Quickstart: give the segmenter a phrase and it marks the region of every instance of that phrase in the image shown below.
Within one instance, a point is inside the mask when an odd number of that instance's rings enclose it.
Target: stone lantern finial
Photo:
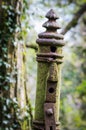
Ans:
[[[51,19],[55,19],[55,20],[59,18],[56,14],[53,9],[50,9],[48,13],[47,11],[46,18]]]
[[[63,56],[61,54],[58,54],[56,53],[56,49],[57,47],[61,47],[64,46],[63,35],[62,34],[60,34],[57,32],[57,29],[60,29],[60,26],[57,24],[56,19],[58,19],[57,15],[55,14],[55,12],[53,11],[53,9],[50,10],[46,15],[47,18],[48,18],[48,21],[43,24],[43,27],[45,27],[46,28],[46,31],[42,33],[41,33],[38,35],[39,38],[37,39],[37,41],[36,41],[39,44],[40,47],[42,47],[42,46],[47,46],[49,48],[50,45],[50,53],[46,53],[46,54],[44,53],[44,51],[42,52],[41,50],[40,54],[37,54],[37,59],[38,61],[46,61],[49,62],[49,59],[51,57],[51,58],[54,57],[55,59],[53,59],[52,60],[50,59],[51,62],[51,61],[56,59],[58,61],[58,63],[62,62],[62,58]],[[48,60],[44,60],[45,58],[44,57],[45,54]],[[48,52],[49,52],[49,49],[48,49]],[[48,56],[50,57],[48,58]],[[57,57],[57,59],[55,57]],[[50,55],[49,55],[50,54]],[[60,59],[59,59],[60,58]]]
[[[53,10],[52,8],[46,15],[46,18],[48,18],[48,21],[43,24],[43,28],[44,27],[48,30],[52,30],[55,31],[53,30],[57,31],[55,30],[60,29],[60,26],[57,24],[56,19],[60,18],[58,17],[57,16]]]

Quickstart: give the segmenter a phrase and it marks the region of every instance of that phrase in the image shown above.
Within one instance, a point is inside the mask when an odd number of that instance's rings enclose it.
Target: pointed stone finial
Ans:
[[[50,46],[48,45],[57,46],[64,46],[63,35],[62,34],[58,34],[57,29],[59,29],[60,28],[57,22],[56,23],[56,19],[58,19],[57,15],[56,14],[53,10],[52,8],[46,15],[46,16],[48,19],[48,21],[43,24],[43,27],[47,28],[46,29],[46,31],[42,33],[41,33],[37,36],[39,37],[36,42],[40,45],[41,45]]]
[[[56,14],[53,9],[49,9],[51,10],[46,14],[46,18],[50,19],[54,19],[54,20],[59,18]]]
[[[60,29],[60,27],[56,21],[56,19],[60,18],[58,17],[57,16],[53,9],[52,9],[46,14],[46,18],[48,18],[48,21],[43,24],[43,28],[44,27],[48,30],[52,30],[50,29],[55,30]]]

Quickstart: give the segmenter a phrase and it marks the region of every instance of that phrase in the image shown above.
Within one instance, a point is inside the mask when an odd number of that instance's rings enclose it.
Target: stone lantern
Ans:
[[[58,17],[52,9],[46,14],[46,18],[48,18],[48,21],[43,24],[43,28],[44,26],[46,29],[46,31],[42,33],[39,34],[38,37],[37,41],[36,41],[39,46],[39,50],[37,56],[38,65],[37,80],[36,98],[35,107],[35,115],[34,119],[33,124],[34,129],[52,130],[59,130],[59,111],[60,93],[61,73],[61,65],[63,56],[62,53],[62,47],[64,46],[63,35],[59,34],[56,29],[60,29],[60,27],[56,21],[57,18],[58,20]]]

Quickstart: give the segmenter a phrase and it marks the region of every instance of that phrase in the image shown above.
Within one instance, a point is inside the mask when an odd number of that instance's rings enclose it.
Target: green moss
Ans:
[[[50,46],[42,46],[39,48],[39,52],[42,53],[46,53],[50,52]]]
[[[22,130],[28,130],[28,126],[27,128],[28,125],[26,120],[24,120],[22,124],[21,122],[21,126]]]
[[[58,82],[56,90],[56,120],[59,121],[59,116],[60,102],[60,94],[61,80],[61,64],[57,64],[57,69],[58,75],[57,79],[58,77]],[[62,54],[62,48],[60,47],[57,48],[57,53],[60,54]]]
[[[58,122],[59,118],[59,113],[60,101],[60,93],[61,81],[61,69],[60,65],[57,65],[58,73],[58,81],[56,91],[56,119]]]
[[[36,95],[36,99],[35,112],[35,119],[39,120],[43,120],[44,118],[44,108],[45,94],[46,82],[48,74],[49,64],[45,63],[38,63],[38,75],[37,79],[38,77],[37,82],[37,88],[36,93],[37,91]]]
[[[46,88],[47,78],[49,74],[49,70],[50,64],[44,63],[38,63],[38,75],[37,79],[38,77],[37,84],[36,98],[35,113],[35,119],[38,120],[44,120],[44,105],[46,93],[45,90],[46,92]],[[57,81],[56,97],[56,118],[58,121],[59,117],[59,110],[60,96],[60,88],[61,84],[60,86],[61,80],[60,65],[58,65],[54,63],[54,65],[56,68],[58,73],[57,76],[58,76],[57,79],[58,83]],[[55,79],[56,81],[56,77],[54,77]]]
[[[57,122],[59,119],[59,111],[60,95],[60,88],[61,84],[60,86],[61,80],[61,72],[60,72],[61,70],[60,65],[61,67],[60,63],[59,65],[55,63],[40,63],[42,62],[38,63],[38,67],[37,82],[37,86],[36,95],[35,110],[35,120],[40,120],[38,121],[43,120],[44,120],[44,104],[46,96],[46,92],[44,91],[46,91],[47,81],[48,78],[52,79],[53,81],[57,81],[56,96],[56,105],[55,103],[56,107],[56,115],[55,113]],[[40,50],[39,48],[39,52],[43,53],[50,52],[50,47],[44,47],[42,46]],[[62,52],[62,49],[59,47],[56,52],[59,54],[63,53]],[[50,73],[49,71],[50,69]]]
[[[58,78],[58,74],[57,65],[54,61],[54,63],[51,63],[50,66],[49,71],[49,75],[48,79],[54,81],[58,81],[57,76]]]

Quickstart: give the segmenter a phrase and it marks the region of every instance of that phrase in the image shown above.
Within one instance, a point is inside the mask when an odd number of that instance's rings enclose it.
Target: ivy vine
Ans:
[[[11,46],[12,50],[10,51],[14,51],[16,47],[16,40],[21,39],[23,40],[22,36],[22,32],[23,33],[21,29],[20,24],[17,17],[20,17],[21,12],[20,11],[15,9],[15,5],[14,7],[11,3],[9,5],[8,3],[10,2],[4,2],[6,1],[2,2],[1,12],[0,16],[1,20],[0,27],[0,130],[19,130],[23,129],[20,127],[23,125],[21,125],[24,120],[28,120],[26,121],[29,122],[31,114],[30,113],[30,109],[27,103],[26,108],[25,116],[23,117],[21,117],[21,110],[18,103],[16,96],[13,98],[10,97],[10,90],[12,86],[10,85],[13,84],[16,82],[15,77],[17,76],[16,63],[14,63],[14,71],[13,75],[11,74],[12,68],[11,64],[9,63],[9,59],[8,55],[9,51],[9,46]],[[23,8],[23,12],[22,16],[26,15],[27,0],[24,0]],[[20,33],[19,37],[16,38],[16,34],[17,34]],[[21,30],[21,34],[20,32]]]
[[[16,22],[17,16],[17,12],[16,14],[15,9],[10,3],[8,6],[7,2],[2,2],[2,7],[1,7],[2,12],[0,29],[0,130],[9,130],[20,129],[20,123],[21,119],[19,115],[20,115],[20,109],[17,102],[16,98],[11,99],[10,96],[10,89],[11,85],[10,84],[14,82],[13,77],[11,77],[11,75],[9,71],[11,68],[11,66],[8,61],[9,61],[8,57],[9,45],[9,43],[14,50],[15,46],[15,35],[16,29],[20,27],[17,24],[17,20]]]

